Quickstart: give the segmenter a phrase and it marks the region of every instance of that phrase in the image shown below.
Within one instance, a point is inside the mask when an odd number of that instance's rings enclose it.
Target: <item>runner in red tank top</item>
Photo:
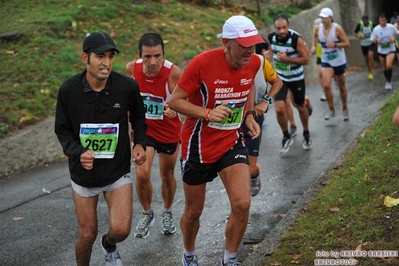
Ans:
[[[176,230],[172,215],[171,209],[174,198],[176,187],[176,180],[174,176],[174,170],[178,154],[181,126],[181,121],[179,115],[168,107],[168,102],[173,89],[181,75],[181,70],[171,62],[163,58],[164,50],[164,44],[161,36],[156,33],[146,33],[141,38],[139,42],[139,54],[141,58],[135,61],[129,62],[126,67],[126,72],[128,76],[132,77],[138,82],[142,99],[146,108],[146,118],[147,128],[146,139],[147,147],[146,151],[147,161],[142,165],[136,167],[136,188],[138,197],[143,209],[142,217],[137,226],[134,235],[139,238],[146,238],[149,233],[149,229],[154,222],[154,213],[151,207],[153,188],[150,180],[151,168],[155,152],[159,153],[160,174],[162,181],[162,193],[164,204],[164,209],[161,216],[162,228],[162,234],[173,234]]]

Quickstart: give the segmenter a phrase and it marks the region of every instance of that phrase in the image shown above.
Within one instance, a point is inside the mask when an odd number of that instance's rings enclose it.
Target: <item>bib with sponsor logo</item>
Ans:
[[[143,100],[144,106],[146,110],[146,114],[145,115],[147,119],[158,120],[163,120],[164,103],[164,99],[162,97],[154,95],[147,93],[141,93],[141,96]]]
[[[238,100],[232,100],[228,101],[228,103],[227,107],[232,110],[232,114],[224,119],[223,121],[219,122],[209,122],[208,126],[217,129],[224,130],[228,130],[240,128],[244,110],[246,99],[240,99]],[[222,104],[225,101],[216,101],[215,106],[216,107]]]
[[[80,124],[80,141],[83,147],[93,151],[96,159],[112,159],[115,153],[118,141],[119,131],[119,124]]]

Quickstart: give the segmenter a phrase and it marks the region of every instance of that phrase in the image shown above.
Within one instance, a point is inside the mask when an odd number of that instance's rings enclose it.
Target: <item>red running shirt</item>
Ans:
[[[181,121],[179,115],[172,119],[169,118],[163,114],[163,105],[169,101],[170,96],[169,79],[173,64],[173,63],[165,59],[163,65],[157,75],[153,77],[146,76],[143,72],[143,62],[141,58],[134,63],[134,69],[133,78],[138,82],[141,95],[146,108],[146,113],[147,133],[145,133],[159,143],[163,144],[176,143],[180,141]]]
[[[212,163],[218,160],[239,141],[243,141],[239,138],[239,127],[244,117],[246,105],[246,100],[251,88],[256,74],[259,69],[261,63],[259,58],[253,53],[250,59],[249,64],[238,69],[234,69],[229,66],[224,56],[224,48],[219,48],[204,52],[193,58],[184,71],[182,76],[179,80],[177,85],[184,91],[189,94],[188,101],[196,105],[208,108],[213,108],[222,102],[229,101],[229,106],[233,111],[233,116],[226,118],[222,125],[218,124],[214,125],[207,120],[190,117],[186,117],[182,132],[182,158],[185,160],[190,160],[203,163]]]

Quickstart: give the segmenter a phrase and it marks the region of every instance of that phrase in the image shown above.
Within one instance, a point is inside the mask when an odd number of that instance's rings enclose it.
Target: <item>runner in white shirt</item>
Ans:
[[[322,48],[322,52],[321,61],[322,65],[323,85],[329,109],[324,117],[326,121],[335,116],[335,112],[333,98],[334,100],[333,93],[331,89],[331,84],[332,78],[335,74],[340,93],[340,97],[342,102],[343,118],[344,121],[348,121],[349,117],[347,103],[347,90],[345,85],[346,77],[345,79],[346,61],[345,48],[350,48],[350,43],[348,38],[342,27],[333,21],[333,11],[329,8],[323,8],[320,12],[319,16],[322,20],[321,24],[315,28],[311,51],[311,55],[315,54],[317,42],[320,41]]]
[[[392,65],[395,58],[395,53],[396,49],[394,44],[395,40],[399,35],[399,31],[391,24],[387,23],[387,18],[385,14],[381,14],[379,17],[379,25],[375,27],[372,34],[370,39],[372,43],[379,45],[377,50],[380,62],[383,68],[386,81],[385,88],[387,90],[392,90],[391,78],[392,76]]]

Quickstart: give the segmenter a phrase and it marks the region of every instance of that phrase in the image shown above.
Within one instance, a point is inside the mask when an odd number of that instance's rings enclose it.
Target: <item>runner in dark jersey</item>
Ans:
[[[92,251],[92,247],[98,233],[98,227],[97,206],[100,194],[104,195],[108,208],[109,228],[108,233],[101,237],[101,247],[105,257],[106,265],[123,265],[120,255],[116,248],[116,244],[127,238],[130,232],[132,215],[132,178],[130,177],[131,159],[139,166],[146,161],[145,146],[145,135],[146,129],[144,105],[139,92],[139,88],[136,81],[112,70],[115,52],[119,52],[110,36],[103,32],[93,32],[84,40],[82,58],[86,65],[86,69],[81,73],[70,78],[63,83],[59,90],[57,101],[55,124],[55,132],[69,161],[69,166],[75,206],[78,220],[79,232],[75,250],[77,265],[89,265]],[[135,133],[133,148],[129,137],[129,121]]]
[[[248,155],[240,129],[241,123],[245,123],[251,136],[255,138],[259,136],[260,129],[255,119],[256,113],[254,109],[255,89],[253,85],[254,79],[261,63],[260,58],[254,54],[254,45],[263,41],[252,21],[244,16],[233,16],[226,21],[223,27],[223,33],[217,36],[222,37],[224,48],[207,51],[193,58],[185,70],[175,89],[169,102],[170,108],[187,116],[182,131],[182,174],[185,197],[185,207],[181,220],[181,230],[183,235],[184,253],[182,260],[184,265],[198,265],[198,260],[195,248],[195,241],[200,225],[200,217],[204,206],[207,182],[211,182],[219,174],[224,185],[231,204],[231,210],[225,232],[226,237],[224,254],[221,265],[240,265],[236,258],[237,251],[246,229],[249,216],[250,198],[250,175],[248,163]]]
[[[303,38],[295,31],[291,29],[288,19],[285,15],[279,13],[274,20],[275,32],[270,33],[268,37],[273,55],[274,67],[277,73],[284,83],[283,88],[280,90],[275,99],[275,106],[277,119],[283,134],[281,153],[285,153],[289,151],[289,147],[294,141],[292,133],[288,132],[287,110],[285,102],[287,98],[288,91],[290,89],[292,101],[299,113],[303,129],[303,135],[304,139],[302,143],[303,148],[307,150],[311,148],[312,142],[310,138],[309,125],[309,117],[310,113],[305,104],[306,88],[304,77],[304,65],[307,65],[309,61],[309,53]]]

